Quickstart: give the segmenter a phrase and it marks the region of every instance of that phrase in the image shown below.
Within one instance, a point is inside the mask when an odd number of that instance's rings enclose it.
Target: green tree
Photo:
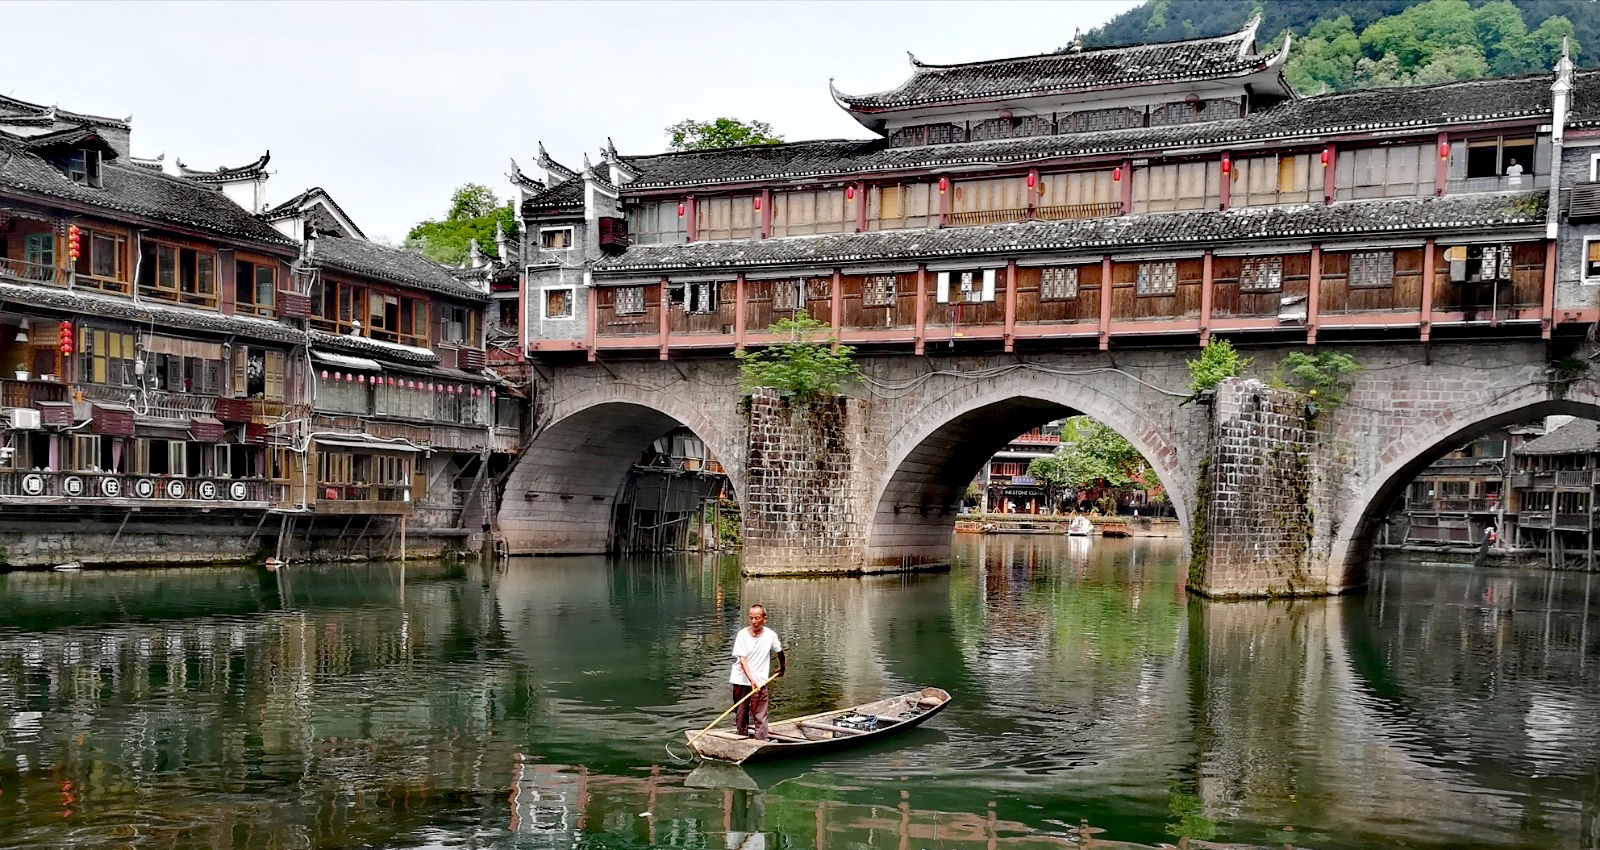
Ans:
[[[421,251],[427,257],[445,265],[459,266],[468,259],[470,240],[476,239],[485,256],[498,257],[495,235],[497,222],[511,237],[517,233],[515,213],[510,202],[502,204],[489,188],[480,184],[470,183],[458,187],[452,195],[448,214],[444,220],[428,220],[418,224],[406,236],[405,247]]]
[[[1343,399],[1343,391],[1348,388],[1353,375],[1361,370],[1361,365],[1347,354],[1335,351],[1310,352],[1290,352],[1277,364],[1274,383],[1280,386],[1294,388],[1320,398],[1323,404],[1336,407]]]
[[[746,122],[734,118],[720,117],[710,121],[698,121],[686,119],[666,128],[669,139],[668,149],[672,151],[686,151],[782,143],[782,137],[774,134],[772,128],[768,123],[757,120]]]
[[[1335,19],[1319,21],[1311,30],[1308,37],[1295,44],[1285,68],[1286,80],[1298,91],[1308,94],[1342,90],[1354,85],[1356,77],[1356,63],[1362,58],[1361,45],[1351,18],[1346,14]]]
[[[1058,453],[1046,457],[1036,458],[1029,463],[1027,474],[1035,479],[1043,486],[1052,505],[1059,505],[1067,494],[1077,490],[1077,485],[1071,478],[1070,471],[1063,456]]]
[[[1062,479],[1076,490],[1088,489],[1102,482],[1113,489],[1122,489],[1142,479],[1148,467],[1144,458],[1132,444],[1107,425],[1085,417],[1075,417],[1069,421],[1076,436],[1070,444],[1064,444],[1058,453],[1063,466]]]
[[[734,355],[740,363],[740,389],[746,395],[758,387],[774,388],[802,401],[838,395],[846,383],[859,376],[859,368],[853,359],[854,349],[849,346],[835,346],[826,324],[808,317],[781,320],[768,328],[771,334],[787,337],[785,341],[754,350],[738,350]]]

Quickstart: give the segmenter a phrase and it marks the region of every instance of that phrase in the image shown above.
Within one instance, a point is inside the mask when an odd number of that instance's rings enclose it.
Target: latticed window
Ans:
[[[618,288],[615,293],[615,314],[620,315],[637,315],[645,313],[645,286],[632,286]]]
[[[895,302],[897,291],[896,286],[898,278],[894,275],[876,275],[867,277],[863,298],[863,306],[892,306]]]
[[[773,305],[775,310],[786,311],[804,310],[806,302],[806,284],[804,279],[787,281],[774,281],[773,286]]]
[[[1042,269],[1040,299],[1046,301],[1075,300],[1078,294],[1078,269],[1074,267],[1054,267]]]
[[[1267,292],[1280,291],[1282,287],[1282,257],[1269,257],[1247,258],[1242,260],[1240,276],[1240,290],[1247,292]]]
[[[1109,109],[1087,110],[1073,113],[1070,119],[1072,132],[1084,132],[1119,129],[1144,126],[1144,112],[1126,108],[1107,108]]]
[[[1175,293],[1177,281],[1177,261],[1167,261],[1165,262],[1151,262],[1139,264],[1136,291],[1137,295],[1166,295]]]
[[[686,293],[687,300],[685,306],[688,313],[713,313],[719,310],[718,287],[717,282],[702,282],[688,285]]]
[[[1348,287],[1355,288],[1387,287],[1392,285],[1394,276],[1394,253],[1391,251],[1353,252],[1349,259]]]

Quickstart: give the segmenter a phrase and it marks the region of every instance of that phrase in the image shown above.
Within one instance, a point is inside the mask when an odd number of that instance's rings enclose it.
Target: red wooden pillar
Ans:
[[[1543,271],[1543,292],[1541,312],[1542,337],[1547,340],[1552,337],[1554,321],[1555,283],[1557,244],[1553,241],[1548,241],[1546,248],[1545,264]]]
[[[1307,345],[1312,346],[1316,345],[1317,326],[1319,315],[1322,250],[1319,244],[1312,246],[1311,254],[1307,301]]]
[[[925,330],[927,306],[926,298],[927,294],[926,287],[927,268],[925,264],[918,264],[916,276],[915,329],[914,351],[915,355],[925,355]]]
[[[1213,251],[1207,250],[1203,254],[1202,285],[1199,326],[1199,340],[1201,347],[1209,346],[1210,338],[1209,325],[1212,317],[1214,273],[1213,267],[1214,255]],[[1222,185],[1226,186],[1226,174]]]
[[[1334,143],[1329,143],[1324,146],[1321,156],[1323,167],[1323,176],[1325,204],[1332,204],[1335,194],[1335,175],[1338,152]]]
[[[1010,354],[1014,349],[1014,336],[1016,316],[1016,287],[1017,265],[1015,259],[1007,262],[1006,272],[1004,316],[1004,351]]]
[[[697,200],[694,195],[688,195],[684,202],[686,218],[686,238],[688,242],[698,241]]]
[[[842,336],[843,303],[842,282],[842,269],[835,268],[832,273],[831,282],[831,296],[830,311],[831,331],[834,341],[833,347],[836,351]]]
[[[668,279],[664,276],[659,283],[659,359],[667,360],[669,356],[669,317],[670,299]]]
[[[772,234],[772,222],[773,218],[772,201],[772,191],[768,188],[762,190],[759,196],[758,195],[761,215],[760,222],[760,238],[769,238]]]
[[[854,185],[856,190],[855,211],[856,233],[865,232],[867,228],[867,216],[868,206],[867,189],[865,181],[857,181]]]
[[[1448,181],[1448,164],[1449,138],[1447,133],[1440,132],[1437,137],[1435,174],[1434,179],[1436,196],[1443,196],[1446,192]]]
[[[1111,255],[1107,254],[1102,257],[1102,274],[1100,311],[1099,320],[1099,348],[1103,351],[1109,349],[1109,327],[1111,319],[1113,284],[1113,264]]]
[[[1428,342],[1431,335],[1431,322],[1435,269],[1435,242],[1431,238],[1425,241],[1425,252],[1423,260],[1420,312],[1420,341]]]
[[[735,348],[741,350],[746,346],[746,277],[744,273],[739,273],[736,278],[735,285],[735,304],[736,308],[735,323]]]

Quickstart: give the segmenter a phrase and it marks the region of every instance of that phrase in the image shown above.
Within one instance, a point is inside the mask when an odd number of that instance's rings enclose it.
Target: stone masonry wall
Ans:
[[[1308,423],[1304,402],[1297,393],[1270,389],[1258,380],[1230,379],[1218,387],[1214,400],[1211,451],[1193,527],[1205,529],[1205,537],[1197,542],[1190,569],[1190,589],[1211,597],[1313,594],[1327,592],[1319,571],[1312,571],[1314,450],[1315,433]]]
[[[861,572],[868,514],[862,510],[856,490],[856,463],[860,427],[852,427],[851,404],[842,397],[800,405],[779,397],[774,390],[760,389],[750,400],[748,458],[748,491],[743,509],[744,543],[743,571],[748,574]]]

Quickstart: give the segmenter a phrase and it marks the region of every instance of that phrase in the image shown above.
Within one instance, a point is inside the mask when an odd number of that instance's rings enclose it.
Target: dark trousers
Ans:
[[[735,720],[736,732],[741,735],[747,735],[760,740],[766,740],[768,736],[768,724],[769,690],[763,689],[739,705],[735,712]],[[736,702],[751,693],[752,686],[734,684],[732,688],[733,697]]]

